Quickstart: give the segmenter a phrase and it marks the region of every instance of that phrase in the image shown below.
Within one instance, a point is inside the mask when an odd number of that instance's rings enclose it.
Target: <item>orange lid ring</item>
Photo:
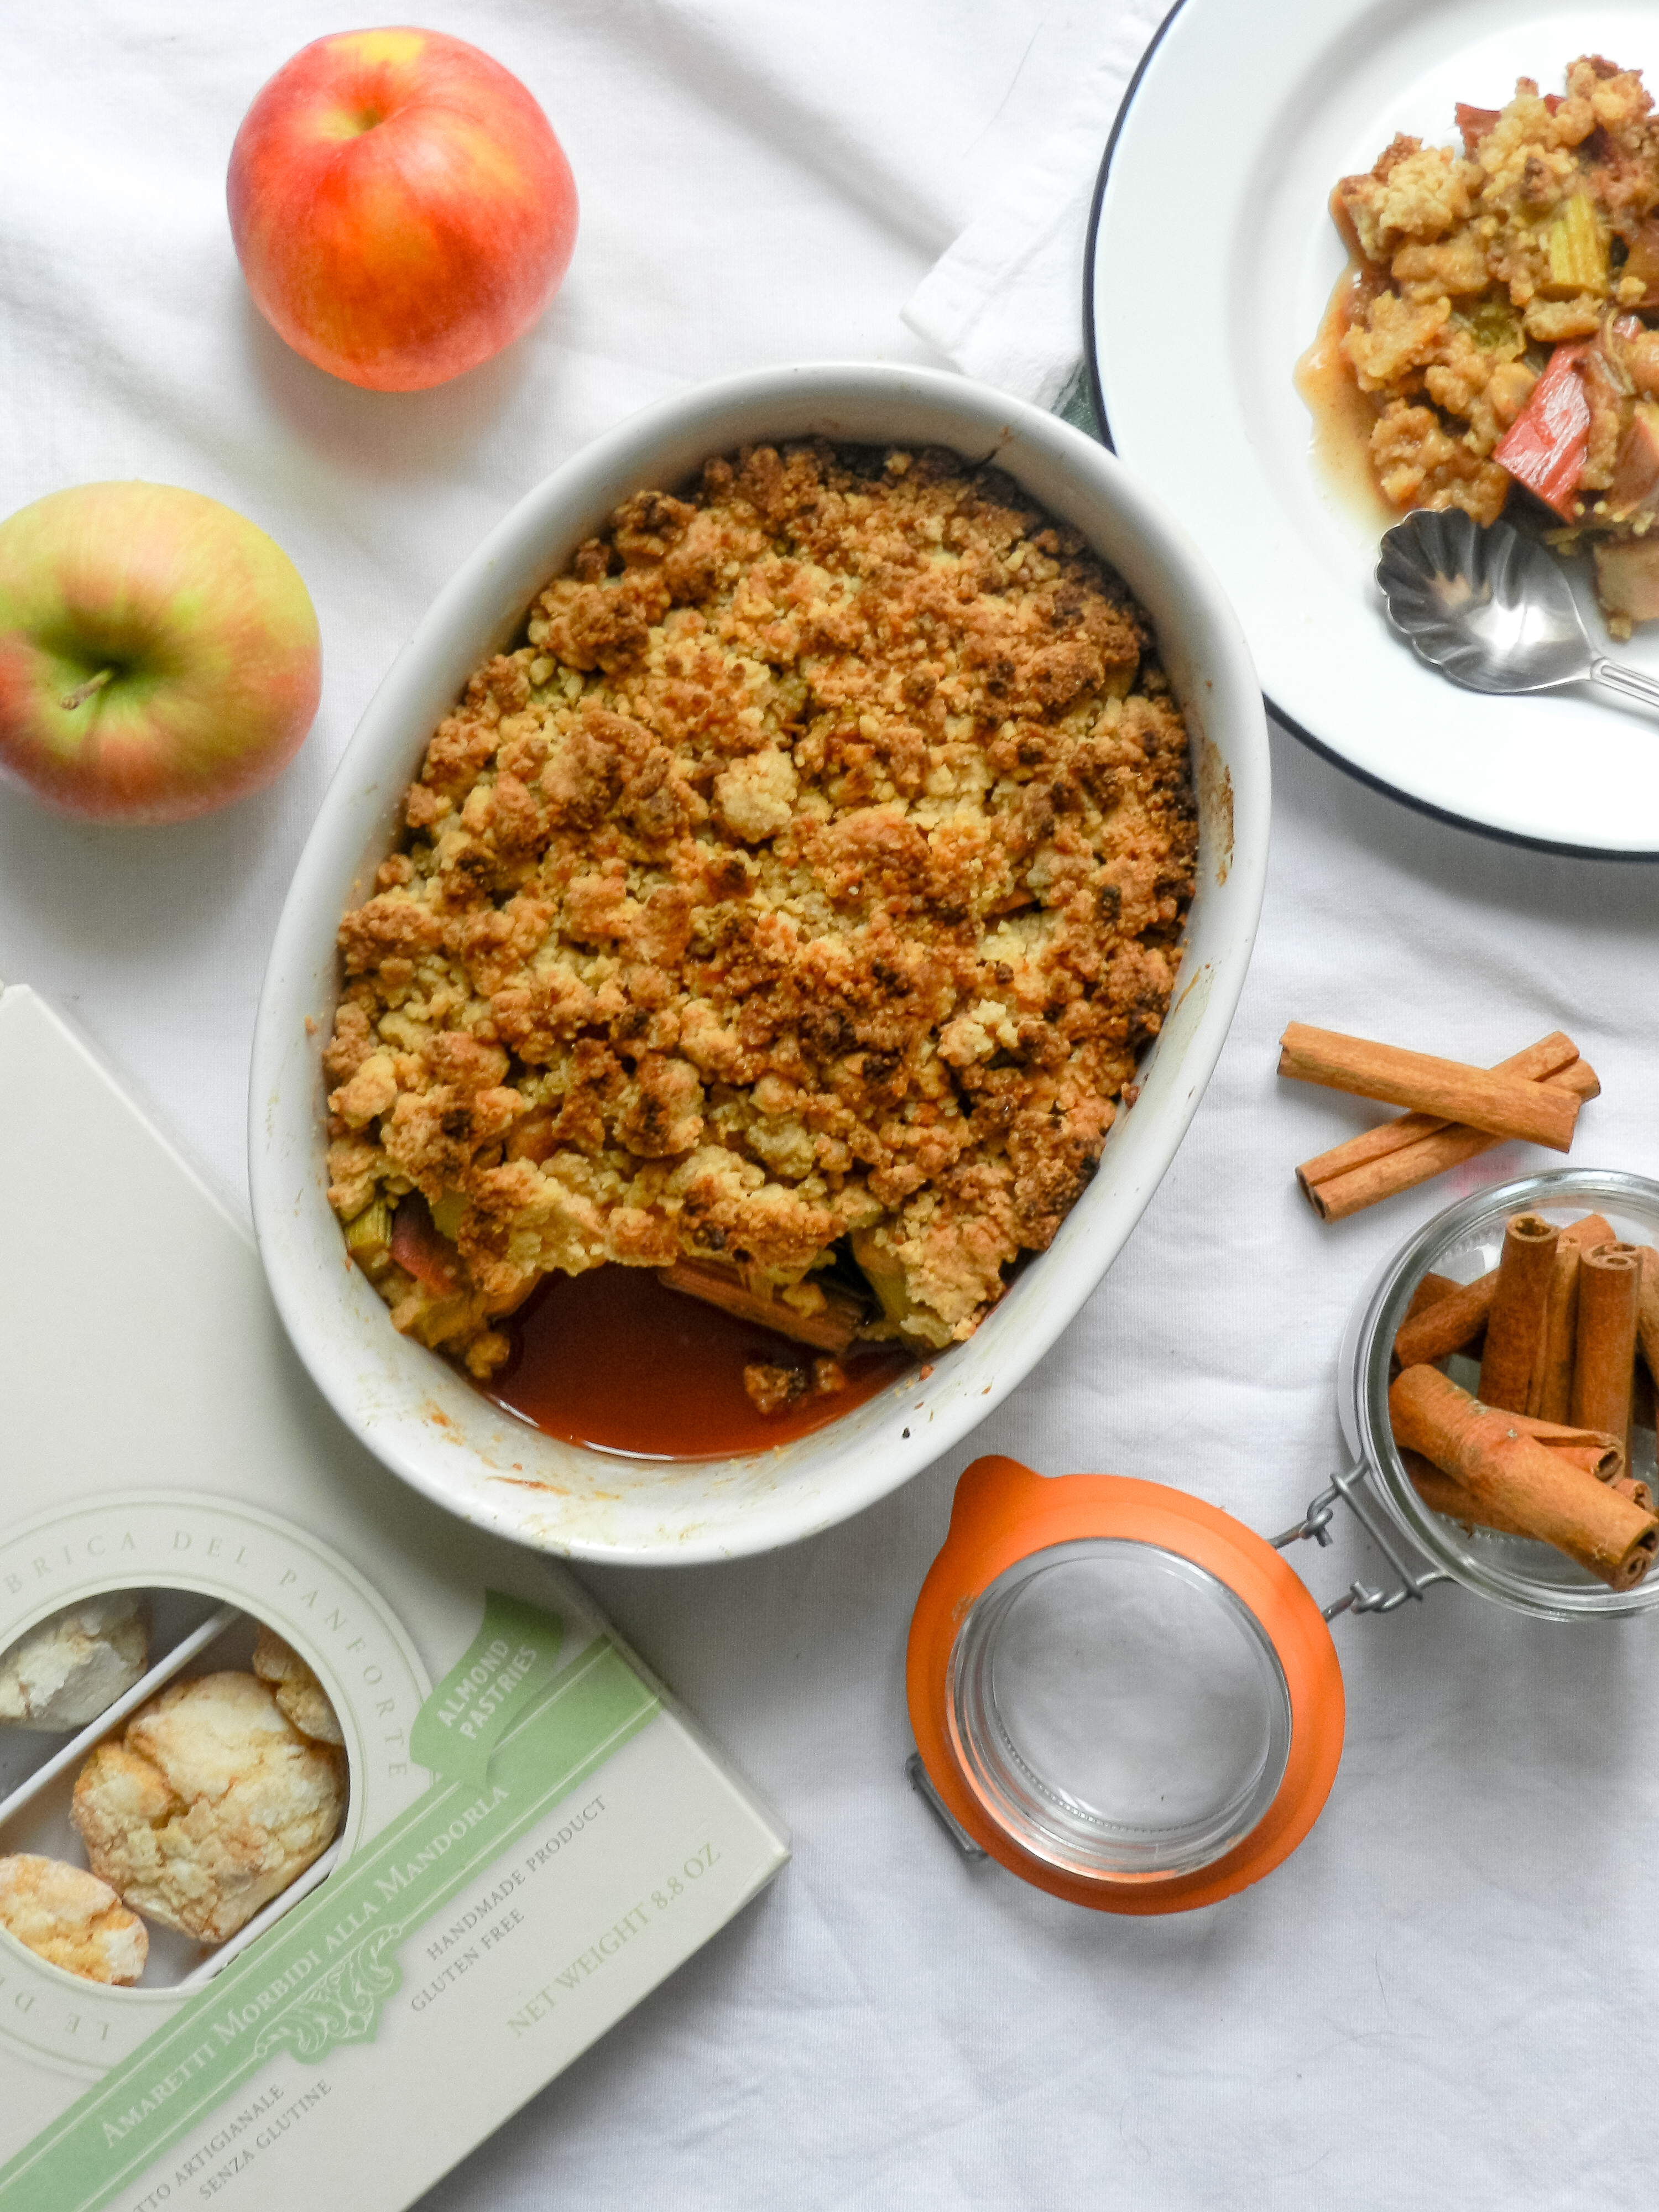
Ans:
[[[975,1460],[959,1480],[947,1539],[925,1582],[913,1616],[907,1656],[907,1689],[913,1733],[927,1772],[943,1802],[964,1832],[1011,1872],[1050,1893],[1100,1910],[1140,1915],[1187,1910],[1217,1901],[1261,1878],[1293,1851],[1318,1818],[1334,1780],[1343,1746],[1345,1703],[1340,1667],[1327,1622],[1298,1577],[1264,1540],[1231,1516],[1178,1490],[1133,1479],[1101,1475],[1045,1478],[1012,1459],[996,1455]],[[1257,1621],[1280,1663],[1291,1706],[1291,1741],[1282,1780],[1265,1814],[1250,1831],[1212,1863],[1194,1871],[1165,1875],[1076,1873],[1036,1856],[994,1818],[965,1777],[955,1744],[951,1685],[952,1656],[962,1629],[978,1598],[1011,1567],[1053,1547],[1101,1538],[1146,1544],[1191,1562],[1221,1583]]]

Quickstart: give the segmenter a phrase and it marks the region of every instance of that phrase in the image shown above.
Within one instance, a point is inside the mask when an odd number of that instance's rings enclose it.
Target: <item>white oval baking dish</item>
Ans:
[[[441,592],[371,702],[325,796],[282,913],[258,1015],[250,1096],[250,1179],[258,1240],[273,1294],[300,1357],[340,1416],[391,1468],[449,1510],[517,1540],[573,1558],[654,1565],[699,1562],[766,1551],[833,1524],[893,1490],[960,1439],[1026,1375],[1087,1299],[1133,1229],[1174,1155],[1215,1066],[1245,975],[1262,895],[1269,825],[1269,768],[1264,717],[1251,659],[1225,597],[1182,531],[1103,448],[1058,419],[956,375],[898,366],[812,364],[758,371],[699,387],[634,416],[550,476],[504,518]],[[400,799],[435,726],[479,660],[510,641],[534,594],[628,494],[683,483],[707,457],[754,441],[818,434],[856,442],[943,445],[1006,470],[1047,511],[1075,526],[1126,580],[1154,621],[1164,662],[1191,723],[1200,821],[1200,872],[1172,1012],[1139,1073],[1139,1099],[1113,1127],[1098,1171],[1047,1252],[1030,1266],[971,1340],[938,1357],[927,1382],[914,1376],[805,1437],[749,1457],[664,1463],[594,1452],[554,1440],[501,1413],[441,1358],[392,1331],[386,1306],[351,1264],[325,1196],[324,1082],[319,1063],[337,996],[335,934],[343,911],[362,898],[395,834]]]

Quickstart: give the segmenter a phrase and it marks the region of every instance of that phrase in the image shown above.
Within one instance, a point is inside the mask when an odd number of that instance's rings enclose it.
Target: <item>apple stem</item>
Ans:
[[[59,707],[67,711],[74,711],[112,680],[116,672],[113,668],[106,667],[61,698]]]

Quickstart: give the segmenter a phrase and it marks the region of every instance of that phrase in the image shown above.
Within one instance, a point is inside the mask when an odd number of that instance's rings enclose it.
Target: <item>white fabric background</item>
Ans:
[[[960,1468],[976,1449],[1005,1449],[1049,1471],[1103,1468],[1182,1483],[1267,1532],[1294,1518],[1336,1455],[1334,1351],[1347,1305],[1379,1258],[1443,1200],[1434,1189],[1325,1230],[1295,1196],[1291,1165],[1369,1119],[1363,1106],[1275,1084],[1273,1039],[1291,1016],[1488,1060],[1565,1025],[1603,1074],[1576,1157],[1659,1173],[1652,1091],[1656,878],[1646,867],[1540,858],[1420,820],[1278,736],[1273,867],[1255,964],[1222,1064],[1176,1164],[1103,1288],[1048,1361],[963,1449],[856,1522],[782,1556],[690,1573],[589,1575],[599,1596],[793,1823],[798,1857],[771,1894],[433,2193],[434,2212],[573,2205],[715,2212],[1105,2203],[1143,2212],[1247,2205],[1645,2206],[1656,2002],[1650,1854],[1659,1826],[1659,1637],[1652,1627],[1553,1629],[1443,1589],[1406,1618],[1338,1624],[1350,1704],[1347,1751],[1325,1819],[1287,1867],[1226,1905],[1164,1922],[1091,1916],[961,1863],[903,1782],[902,1639]],[[354,21],[307,0],[104,0],[27,10],[13,0],[0,107],[0,513],[68,482],[126,474],[185,483],[226,499],[273,532],[308,578],[325,636],[325,705],[305,753],[276,790],[227,816],[172,831],[114,834],[59,822],[0,792],[0,969],[70,1006],[227,1187],[240,1192],[246,1053],[264,957],[285,884],[328,775],[374,686],[441,580],[512,500],[586,438],[679,383],[761,362],[831,356],[935,359],[921,331],[1030,390],[1060,384],[1072,339],[1040,257],[1079,295],[1080,106],[1103,116],[1153,16],[1119,0],[838,0],[833,9],[757,0],[479,0],[424,11],[517,70],[543,100],[571,155],[584,205],[574,273],[542,326],[512,353],[445,391],[385,398],[334,384],[285,352],[248,306],[227,237],[222,173],[237,121],[258,84],[305,40]],[[988,271],[1007,277],[1056,335],[1019,359],[974,288]],[[1347,1534],[1297,1563],[1327,1597],[1369,1564]],[[1544,1163],[1509,1146],[1468,1170],[1480,1181]]]

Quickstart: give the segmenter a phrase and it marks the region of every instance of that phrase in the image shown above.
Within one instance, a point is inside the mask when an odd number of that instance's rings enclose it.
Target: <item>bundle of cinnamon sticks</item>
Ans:
[[[1454,1518],[1551,1542],[1616,1589],[1640,1582],[1659,1551],[1659,1526],[1650,1487],[1628,1472],[1638,1351],[1650,1376],[1659,1376],[1659,1251],[1620,1243],[1605,1217],[1594,1213],[1563,1227],[1525,1212],[1509,1220],[1498,1267],[1467,1285],[1431,1273],[1419,1280],[1394,1346],[1399,1370],[1389,1398],[1395,1438],[1425,1502]],[[1480,1347],[1478,1395],[1462,1390],[1431,1363]]]
[[[1571,1039],[1558,1030],[1490,1070],[1291,1023],[1281,1039],[1279,1074],[1409,1109],[1405,1114],[1305,1163],[1296,1170],[1302,1189],[1322,1219],[1339,1220],[1431,1178],[1510,1138],[1525,1139],[1565,1152],[1570,1149],[1580,1104],[1599,1095],[1599,1081]]]

